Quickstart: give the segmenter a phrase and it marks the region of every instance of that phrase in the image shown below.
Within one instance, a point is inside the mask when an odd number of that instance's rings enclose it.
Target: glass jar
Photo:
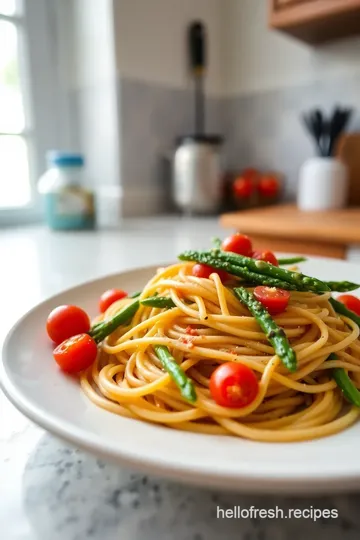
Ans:
[[[49,227],[56,230],[90,229],[94,227],[95,221],[94,196],[93,191],[85,187],[84,168],[84,157],[80,154],[70,153],[66,153],[58,151],[52,151],[47,154],[48,169],[40,179],[38,185],[39,192],[43,195],[46,221]]]

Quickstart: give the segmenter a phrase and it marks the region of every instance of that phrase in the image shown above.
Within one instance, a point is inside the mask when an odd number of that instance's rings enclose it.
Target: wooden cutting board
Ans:
[[[349,193],[348,202],[349,206],[360,206],[360,133],[351,133],[343,136],[340,140],[336,154],[348,167],[349,179]]]
[[[348,208],[339,210],[307,212],[300,211],[295,205],[279,205],[225,214],[220,217],[220,224],[226,228],[232,228],[251,237],[255,249],[269,249],[275,251],[280,251],[338,258],[346,258],[347,247],[352,244],[360,244],[360,208]]]

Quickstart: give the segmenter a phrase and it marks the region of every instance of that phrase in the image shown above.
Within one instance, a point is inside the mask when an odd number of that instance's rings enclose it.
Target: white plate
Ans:
[[[51,348],[45,332],[45,321],[50,310],[60,304],[72,303],[80,305],[91,314],[95,314],[97,299],[103,290],[117,285],[127,290],[139,290],[154,273],[155,267],[132,271],[96,280],[66,291],[42,303],[29,312],[13,327],[4,344],[0,366],[0,380],[5,393],[16,407],[32,420],[48,430],[74,444],[98,455],[147,472],[189,483],[239,491],[298,493],[340,491],[360,488],[360,423],[337,435],[309,442],[295,443],[259,443],[237,438],[192,434],[121,417],[96,407],[82,393],[77,380],[62,375],[52,359]],[[339,261],[315,258],[301,265],[304,272],[326,280],[347,279],[356,282],[360,280],[360,267]]]

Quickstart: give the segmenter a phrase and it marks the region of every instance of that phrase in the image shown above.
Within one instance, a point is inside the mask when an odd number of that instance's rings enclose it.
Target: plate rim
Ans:
[[[169,479],[198,486],[209,487],[247,493],[280,493],[293,494],[326,493],[330,489],[338,493],[343,492],[356,491],[360,490],[360,470],[329,474],[328,471],[318,471],[314,479],[313,473],[308,476],[290,475],[281,476],[277,473],[258,474],[254,471],[237,473],[235,477],[223,472],[218,473],[214,471],[194,469],[189,462],[168,463],[166,460],[160,461],[153,456],[145,456],[140,452],[130,453],[122,450],[119,446],[114,444],[102,445],[100,439],[87,430],[61,418],[57,418],[56,414],[46,411],[26,396],[14,383],[8,375],[4,360],[11,340],[15,333],[25,320],[46,304],[83,287],[87,287],[105,280],[138,272],[151,271],[165,264],[160,264],[129,268],[122,271],[108,274],[74,285],[44,299],[28,310],[15,322],[7,333],[1,348],[0,363],[0,387],[11,403],[24,415],[47,431],[71,444],[116,463]],[[356,263],[334,259],[315,257],[308,257],[308,261],[326,260],[356,267]],[[276,448],[277,443],[272,443]],[[208,436],[196,434],[202,437]]]

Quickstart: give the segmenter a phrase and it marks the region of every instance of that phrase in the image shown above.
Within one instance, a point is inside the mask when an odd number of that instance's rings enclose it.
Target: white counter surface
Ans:
[[[140,475],[100,461],[59,441],[33,424],[13,408],[0,391],[0,540],[200,540],[233,540],[302,539],[306,537],[320,539],[355,539],[360,538],[359,497],[354,495],[315,500],[319,507],[338,507],[340,518],[335,522],[301,520],[275,521],[252,519],[238,521],[216,519],[216,505],[265,508],[274,506],[309,507],[314,504],[314,500],[302,500],[224,495],[180,486]],[[121,230],[68,233],[52,233],[43,228],[0,229],[0,343],[15,320],[39,301],[66,288],[100,276],[134,267],[173,261],[181,250],[193,247],[207,247],[212,236],[223,234],[215,219],[158,218],[150,220],[127,220]]]

